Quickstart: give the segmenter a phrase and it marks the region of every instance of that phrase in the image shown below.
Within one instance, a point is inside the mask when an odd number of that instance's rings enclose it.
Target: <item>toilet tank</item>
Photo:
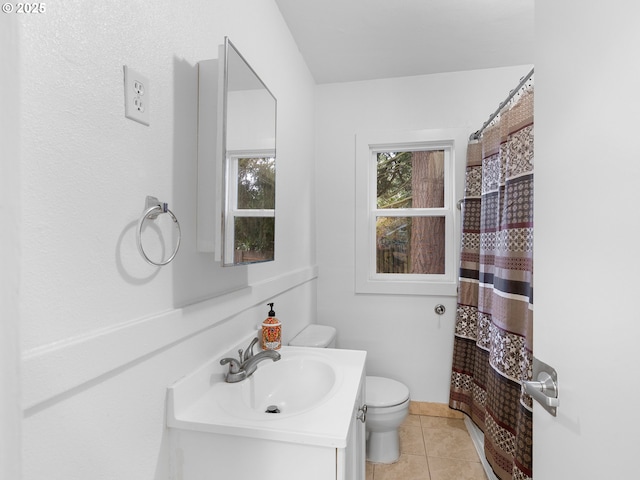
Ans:
[[[334,327],[323,325],[312,324],[307,326],[289,342],[289,346],[300,346],[322,348],[335,348],[336,330]]]

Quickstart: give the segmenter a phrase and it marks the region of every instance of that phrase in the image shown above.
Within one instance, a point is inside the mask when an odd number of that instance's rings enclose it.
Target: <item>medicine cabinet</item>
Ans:
[[[277,100],[229,39],[225,38],[218,60],[208,60],[199,63],[198,190],[198,251],[215,252],[216,258],[226,266],[247,264],[274,260],[275,235],[276,123]]]

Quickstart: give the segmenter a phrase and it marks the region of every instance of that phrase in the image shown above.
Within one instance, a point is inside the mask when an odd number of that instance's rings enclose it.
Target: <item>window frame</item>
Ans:
[[[356,180],[355,191],[356,195],[355,236],[355,293],[456,296],[457,288],[459,245],[459,217],[456,207],[456,158],[466,158],[467,129],[440,129],[399,132],[364,132],[356,135]],[[445,274],[436,274],[377,273],[376,256],[376,219],[380,216],[441,216],[445,217]],[[377,205],[377,152],[401,151],[444,150],[444,180],[445,186],[443,207],[431,208],[416,208],[380,209]]]

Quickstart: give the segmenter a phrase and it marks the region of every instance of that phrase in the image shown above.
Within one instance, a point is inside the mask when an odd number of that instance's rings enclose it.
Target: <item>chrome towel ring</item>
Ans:
[[[181,232],[180,225],[177,218],[168,208],[168,204],[159,202],[157,198],[150,196],[146,196],[145,209],[139,221],[137,231],[137,246],[140,253],[145,260],[150,264],[156,266],[162,266],[166,265],[172,261],[179,250],[181,238]],[[170,216],[177,227],[178,231],[178,237],[175,249],[169,258],[163,261],[159,262],[154,261],[149,258],[143,248],[141,236],[144,223],[146,219],[155,220],[160,214],[167,213]]]

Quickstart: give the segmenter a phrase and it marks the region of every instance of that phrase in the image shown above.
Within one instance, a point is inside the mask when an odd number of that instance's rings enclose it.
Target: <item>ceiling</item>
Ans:
[[[534,0],[275,0],[317,84],[377,79],[528,64],[534,64]]]

